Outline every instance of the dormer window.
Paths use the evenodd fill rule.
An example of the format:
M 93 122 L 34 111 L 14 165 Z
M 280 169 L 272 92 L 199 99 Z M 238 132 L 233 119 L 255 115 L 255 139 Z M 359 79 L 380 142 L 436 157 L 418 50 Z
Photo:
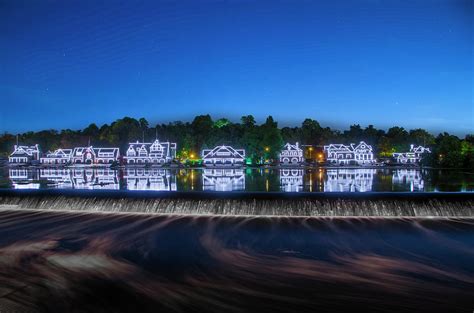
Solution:
M 148 154 L 146 149 L 144 145 L 139 149 L 139 156 L 147 156 L 147 154 Z
M 132 146 L 131 145 L 127 151 L 127 156 L 136 156 L 136 153 Z

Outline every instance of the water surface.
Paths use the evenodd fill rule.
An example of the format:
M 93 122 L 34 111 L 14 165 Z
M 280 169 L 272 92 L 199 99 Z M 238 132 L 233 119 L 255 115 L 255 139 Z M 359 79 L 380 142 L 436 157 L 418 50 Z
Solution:
M 415 219 L 351 218 L 299 218 L 162 216 L 118 214 L 0 211 L 0 308 L 18 312 L 334 312 L 471 312 L 474 305 L 474 219 Z
M 86 189 L 176 191 L 226 191 L 273 192 L 277 191 L 290 192 L 416 192 L 432 192 L 441 191 L 470 192 L 474 191 L 474 173 L 457 170 L 435 170 L 408 168 L 404 169 L 376 168 L 324 168 L 316 169 L 288 168 L 278 169 L 274 168 L 256 169 L 247 168 L 207 169 L 192 169 L 130 168 L 115 170 L 104 168 L 65 168 L 61 169 L 55 168 L 4 168 L 0 177 L 0 186 L 4 188 L 29 189 L 51 188 L 68 189 Z

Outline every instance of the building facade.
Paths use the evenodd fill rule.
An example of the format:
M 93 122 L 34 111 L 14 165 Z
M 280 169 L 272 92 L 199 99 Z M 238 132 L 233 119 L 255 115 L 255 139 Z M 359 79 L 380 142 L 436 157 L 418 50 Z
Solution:
M 289 143 L 286 143 L 283 149 L 280 153 L 279 159 L 281 164 L 294 165 L 298 165 L 304 162 L 303 154 L 303 150 L 299 147 L 298 141 L 297 143 L 293 145 Z
M 169 142 L 161 142 L 157 139 L 152 143 L 146 143 L 142 142 L 130 143 L 124 158 L 127 164 L 162 164 L 171 162 L 176 156 L 177 144 Z
M 332 163 L 330 164 L 345 165 L 356 164 L 361 165 L 374 163 L 375 161 L 372 150 L 372 146 L 367 144 L 362 140 L 358 145 L 352 144 L 348 145 L 340 144 L 332 144 L 324 146 L 324 153 L 325 153 L 327 162 Z
M 87 147 L 77 147 L 73 149 L 70 159 L 72 164 L 83 164 L 87 165 L 100 164 L 110 164 L 118 160 L 120 155 L 119 148 L 95 148 L 92 146 Z
M 208 166 L 241 166 L 244 164 L 245 156 L 245 149 L 235 149 L 230 146 L 221 145 L 223 146 L 218 146 L 212 149 L 206 149 L 202 150 L 201 155 L 202 155 L 203 165 Z
M 415 164 L 420 162 L 426 153 L 431 153 L 430 149 L 422 146 L 416 146 L 412 144 L 410 148 L 409 152 L 395 153 L 393 153 L 393 157 L 397 163 L 404 164 Z
M 66 164 L 70 162 L 71 155 L 72 153 L 72 149 L 58 149 L 52 152 L 50 150 L 46 155 L 46 156 L 40 158 L 40 163 L 42 164 L 49 165 L 47 164 L 54 165 L 62 165 Z
M 37 144 L 33 146 L 29 146 L 15 145 L 14 147 L 14 151 L 10 154 L 9 159 L 9 163 L 14 164 L 27 164 L 32 162 L 33 161 L 39 161 L 40 157 L 40 152 L 39 145 Z

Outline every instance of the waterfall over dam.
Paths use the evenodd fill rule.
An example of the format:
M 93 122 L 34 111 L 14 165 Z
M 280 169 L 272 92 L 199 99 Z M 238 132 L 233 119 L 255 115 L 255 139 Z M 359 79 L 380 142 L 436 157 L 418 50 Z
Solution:
M 194 215 L 264 216 L 329 216 L 333 217 L 356 216 L 393 217 L 474 217 L 474 194 L 466 193 L 400 193 L 316 194 L 304 193 L 294 194 L 272 193 L 163 193 L 136 193 L 121 191 L 114 192 L 80 191 L 22 191 L 2 190 L 0 194 L 0 209 L 17 209 L 28 210 L 101 212 Z

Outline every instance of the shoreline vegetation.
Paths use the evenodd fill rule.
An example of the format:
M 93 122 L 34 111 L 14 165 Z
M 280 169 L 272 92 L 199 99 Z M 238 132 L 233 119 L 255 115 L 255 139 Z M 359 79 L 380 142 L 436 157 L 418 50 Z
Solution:
M 126 117 L 100 127 L 93 123 L 81 130 L 44 130 L 35 132 L 31 131 L 15 135 L 6 133 L 0 136 L 0 157 L 8 157 L 17 141 L 21 144 L 30 145 L 38 143 L 44 152 L 60 148 L 91 145 L 106 147 L 118 147 L 125 152 L 129 143 L 139 140 L 151 141 L 157 138 L 161 141 L 169 141 L 178 143 L 177 161 L 193 166 L 202 149 L 224 144 L 245 149 L 253 164 L 266 163 L 274 164 L 285 142 L 299 142 L 304 149 L 304 157 L 307 163 L 317 163 L 317 155 L 321 153 L 323 145 L 331 143 L 340 143 L 347 144 L 362 141 L 366 142 L 374 147 L 375 157 L 379 160 L 389 160 L 394 152 L 406 152 L 411 144 L 427 146 L 431 148 L 432 153 L 427 155 L 421 162 L 421 166 L 439 168 L 474 169 L 474 135 L 470 134 L 462 138 L 443 132 L 436 136 L 421 128 L 408 130 L 398 126 L 391 127 L 386 131 L 370 125 L 364 128 L 357 124 L 351 126 L 346 130 L 337 130 L 322 126 L 314 119 L 305 119 L 300 126 L 290 127 L 278 127 L 278 123 L 269 115 L 263 124 L 257 124 L 253 115 L 243 116 L 238 123 L 224 118 L 213 120 L 210 115 L 199 115 L 190 122 L 178 121 L 151 126 L 145 118 L 138 119 Z M 343 166 L 344 169 L 352 166 Z

